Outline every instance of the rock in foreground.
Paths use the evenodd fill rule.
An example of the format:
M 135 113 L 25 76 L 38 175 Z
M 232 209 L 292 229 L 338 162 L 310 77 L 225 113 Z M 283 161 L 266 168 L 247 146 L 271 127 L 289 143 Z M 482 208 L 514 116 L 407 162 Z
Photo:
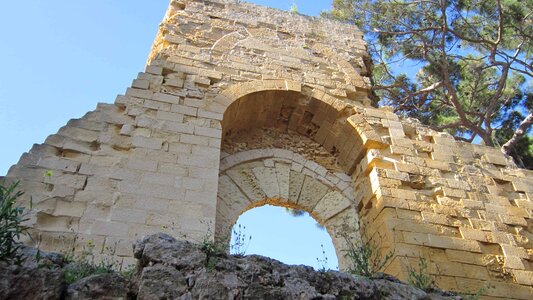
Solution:
M 259 256 L 236 257 L 204 251 L 200 246 L 184 241 L 179 241 L 170 236 L 161 233 L 145 237 L 134 245 L 134 254 L 138 261 L 136 273 L 130 281 L 118 274 L 101 274 L 89 276 L 69 285 L 65 283 L 61 260 L 50 261 L 46 267 L 37 267 L 30 256 L 22 267 L 0 263 L 0 299 L 184 299 L 381 299 L 458 299 L 459 297 L 436 293 L 430 294 L 401 282 L 390 276 L 370 279 L 333 271 L 325 272 L 318 272 L 307 266 L 289 266 L 272 259 Z M 31 274 L 39 274 L 37 281 Z

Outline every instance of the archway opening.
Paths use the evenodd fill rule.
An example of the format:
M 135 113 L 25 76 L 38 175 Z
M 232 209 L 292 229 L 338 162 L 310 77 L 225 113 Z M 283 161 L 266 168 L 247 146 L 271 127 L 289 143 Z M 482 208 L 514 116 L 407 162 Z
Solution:
M 232 254 L 244 254 L 248 255 L 255 254 L 269 257 L 288 264 L 301 264 L 311 266 L 317 270 L 338 270 L 338 261 L 332 240 L 327 230 L 307 213 L 302 211 L 297 216 L 284 207 L 269 205 L 251 208 L 240 216 L 233 228 L 230 244 Z
M 268 204 L 304 210 L 308 212 L 316 221 L 325 227 L 331 238 L 339 267 L 345 271 L 350 264 L 343 255 L 349 244 L 360 239 L 359 228 L 359 219 L 357 210 L 361 195 L 355 194 L 350 175 L 355 163 L 364 151 L 363 142 L 359 135 L 353 134 L 354 128 L 348 122 L 347 117 L 353 113 L 353 108 L 338 100 L 328 98 L 302 87 L 302 92 L 292 91 L 268 90 L 246 94 L 232 102 L 224 112 L 222 123 L 222 137 L 215 226 L 215 236 L 226 237 L 231 236 L 232 228 L 241 214 L 249 210 Z M 322 257 L 311 254 L 314 263 Z

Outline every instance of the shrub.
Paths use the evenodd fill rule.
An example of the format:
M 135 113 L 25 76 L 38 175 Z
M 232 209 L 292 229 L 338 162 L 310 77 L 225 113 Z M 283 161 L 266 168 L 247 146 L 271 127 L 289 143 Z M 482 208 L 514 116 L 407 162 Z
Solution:
M 246 232 L 246 226 L 241 226 L 241 224 L 239 224 L 233 227 L 233 231 L 232 240 L 230 246 L 230 253 L 234 255 L 240 256 L 244 256 L 245 255 L 252 238 L 252 236 L 247 236 L 245 230 Z
M 293 1 L 291 6 L 290 8 L 290 12 L 293 13 L 298 13 L 298 9 L 297 5 L 295 1 Z
M 470 294 L 460 293 L 459 294 L 463 299 L 468 300 L 479 300 L 483 294 L 484 294 L 490 289 L 495 287 L 490 284 L 491 283 L 487 283 L 476 291 Z
M 317 262 L 318 271 L 321 272 L 325 272 L 329 270 L 328 263 L 328 258 L 324 249 L 323 244 L 321 244 L 322 258 L 316 258 Z
M 91 275 L 109 273 L 113 273 L 120 268 L 120 263 L 109 259 L 100 260 L 99 262 L 95 262 L 94 255 L 94 250 L 95 246 L 92 241 L 88 241 L 87 244 L 79 256 L 69 255 L 65 255 L 65 261 L 69 263 L 65 270 L 65 280 L 67 284 L 71 284 L 81 279 Z M 126 270 L 123 274 L 123 276 L 129 276 L 130 270 Z M 114 251 L 109 251 L 112 256 Z M 132 271 L 131 275 L 133 275 Z
M 212 271 L 215 267 L 218 260 L 217 256 L 224 255 L 229 252 L 229 239 L 226 237 L 218 238 L 214 238 L 213 239 L 214 235 L 211 230 L 211 226 L 208 226 L 207 231 L 200 243 L 200 249 L 206 253 L 206 260 L 205 265 L 208 272 Z
M 349 273 L 356 275 L 367 277 L 373 277 L 384 268 L 383 267 L 389 263 L 393 256 L 393 252 L 389 252 L 383 256 L 377 244 L 371 243 L 363 243 L 361 242 L 351 243 L 347 236 L 344 237 L 349 247 L 345 255 L 349 260 L 351 264 L 348 270 Z
M 18 181 L 6 187 L 3 183 L 0 183 L 0 261 L 14 260 L 16 264 L 20 264 L 22 261 L 22 257 L 16 253 L 21 247 L 22 245 L 19 241 L 22 235 L 29 236 L 28 227 L 21 225 L 24 221 L 28 220 L 23 207 L 16 207 L 15 204 L 18 198 L 24 194 L 20 191 L 16 191 L 19 183 Z
M 414 268 L 408 267 L 408 283 L 414 286 L 423 290 L 427 291 L 435 287 L 435 283 L 431 276 L 427 274 L 427 263 L 424 258 L 420 257 L 418 263 L 418 271 Z

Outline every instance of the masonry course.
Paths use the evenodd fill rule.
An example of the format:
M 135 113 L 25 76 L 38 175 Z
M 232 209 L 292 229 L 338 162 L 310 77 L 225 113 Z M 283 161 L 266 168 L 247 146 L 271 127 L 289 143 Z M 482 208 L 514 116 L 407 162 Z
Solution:
M 473 291 L 489 283 L 495 287 L 484 291 L 486 298 L 532 299 L 533 293 L 533 172 L 519 168 L 497 149 L 455 141 L 450 135 L 432 130 L 411 119 L 402 119 L 386 108 L 371 108 L 368 56 L 361 32 L 355 26 L 234 1 L 173 0 L 160 27 L 145 69 L 113 104 L 101 104 L 81 118 L 72 120 L 41 145 L 36 145 L 5 175 L 8 181 L 20 180 L 25 194 L 19 205 L 28 206 L 32 200 L 29 225 L 34 238 L 26 243 L 51 251 L 82 251 L 85 241 L 92 240 L 103 256 L 112 255 L 126 265 L 132 263 L 132 253 L 125 245 L 147 234 L 163 231 L 174 236 L 199 241 L 210 232 L 225 237 L 240 214 L 259 205 L 272 204 L 305 210 L 327 229 L 334 242 L 341 269 L 347 270 L 348 264 L 343 254 L 348 242 L 363 241 L 379 244 L 383 252 L 394 251 L 394 258 L 384 271 L 404 279 L 410 266 L 415 266 L 421 256 L 429 262 L 428 270 L 442 289 Z

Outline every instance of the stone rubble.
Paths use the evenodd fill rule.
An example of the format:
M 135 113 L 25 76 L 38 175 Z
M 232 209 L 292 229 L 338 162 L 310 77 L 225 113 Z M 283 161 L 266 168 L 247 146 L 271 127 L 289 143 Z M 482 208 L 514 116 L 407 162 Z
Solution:
M 278 261 L 257 255 L 245 256 L 232 256 L 222 253 L 210 254 L 197 245 L 184 241 L 177 240 L 167 234 L 159 233 L 144 238 L 136 242 L 134 246 L 135 257 L 138 259 L 136 273 L 129 279 L 118 273 L 109 273 L 87 276 L 67 286 L 64 277 L 64 263 L 59 255 L 41 252 L 42 258 L 37 262 L 31 248 L 25 248 L 26 262 L 21 266 L 0 263 L 0 299 L 22 300 L 45 299 L 79 299 L 83 300 L 96 299 L 132 299 L 145 300 L 168 299 L 289 299 L 314 300 L 321 299 L 353 299 L 366 300 L 391 299 L 427 300 L 462 299 L 454 294 L 437 290 L 428 293 L 400 281 L 392 276 L 381 274 L 372 279 L 350 275 L 336 271 L 319 272 L 310 267 L 301 265 L 289 266 Z

